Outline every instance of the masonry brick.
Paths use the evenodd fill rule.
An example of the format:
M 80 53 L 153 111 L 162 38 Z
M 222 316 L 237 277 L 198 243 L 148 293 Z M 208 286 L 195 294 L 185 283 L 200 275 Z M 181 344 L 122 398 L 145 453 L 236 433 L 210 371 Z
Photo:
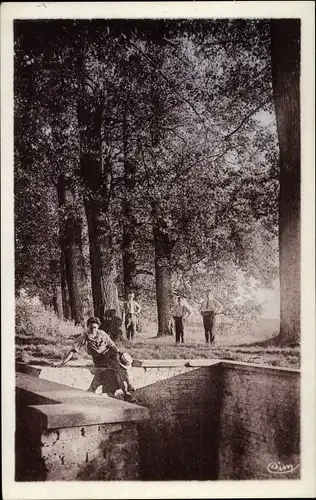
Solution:
M 41 460 L 48 481 L 75 478 L 81 480 L 126 480 L 138 478 L 155 480 L 212 479 L 283 479 L 268 472 L 268 465 L 273 461 L 296 465 L 300 462 L 299 411 L 299 372 L 226 363 L 191 368 L 175 366 L 135 368 L 136 396 L 140 404 L 149 407 L 150 419 L 137 425 L 126 423 L 78 427 L 43 432 L 40 436 L 40 456 L 37 452 L 32 465 L 34 471 Z M 300 472 L 298 468 L 286 478 L 299 479 Z M 30 447 L 36 448 L 35 444 L 28 441 Z
M 139 477 L 138 470 L 138 455 L 139 449 L 137 428 L 133 424 L 119 430 L 117 425 L 107 424 L 103 426 L 88 426 L 76 429 L 64 429 L 60 432 L 58 441 L 56 440 L 57 432 L 50 433 L 46 431 L 42 446 L 42 458 L 47 474 L 47 480 L 59 480 L 90 479 L 98 480 L 102 479 L 111 480 L 135 479 Z M 73 440 L 68 440 L 71 434 Z

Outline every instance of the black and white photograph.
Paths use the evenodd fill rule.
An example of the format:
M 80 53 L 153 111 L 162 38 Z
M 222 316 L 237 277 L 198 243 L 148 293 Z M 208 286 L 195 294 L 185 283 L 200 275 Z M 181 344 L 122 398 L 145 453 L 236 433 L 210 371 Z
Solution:
M 312 182 L 314 173 L 313 147 L 307 170 L 303 131 L 314 122 L 304 119 L 315 100 L 303 101 L 304 68 L 303 35 L 307 16 L 299 15 L 298 3 L 313 17 L 314 2 L 276 2 L 296 7 L 292 16 L 285 8 L 284 15 L 240 15 L 235 7 L 214 15 L 182 15 L 180 1 L 176 15 L 146 15 L 144 10 L 155 2 L 138 3 L 137 16 L 126 16 L 117 1 L 116 15 L 88 15 L 78 15 L 82 3 L 72 3 L 72 16 L 58 16 L 57 2 L 39 4 L 41 16 L 14 13 L 12 20 L 12 253 L 12 352 L 4 351 L 12 362 L 6 374 L 14 376 L 12 427 L 14 483 L 20 487 L 48 483 L 70 498 L 89 490 L 89 482 L 98 483 L 102 498 L 109 498 L 104 481 L 110 482 L 112 497 L 116 485 L 136 483 L 140 491 L 173 484 L 203 486 L 206 497 L 211 499 L 217 486 L 229 481 L 231 498 L 245 480 L 259 493 L 264 484 L 279 496 L 284 492 L 313 497 L 316 491 L 311 466 L 304 460 L 301 370 L 305 367 L 315 388 L 315 359 L 310 357 L 315 343 L 314 304 L 304 298 L 303 256 L 310 264 L 311 298 L 315 295 L 313 279 L 315 256 L 308 260 L 304 248 L 313 251 L 314 243 L 306 244 L 302 210 L 311 199 L 301 187 Z M 315 420 L 310 436 L 310 453 L 315 448 Z M 313 321 L 307 329 L 302 310 Z M 307 480 L 306 490 L 300 489 L 302 479 Z M 314 419 L 314 407 L 305 413 Z M 152 490 L 148 498 L 161 498 Z M 316 401 L 312 390 L 308 402 Z M 12 492 L 5 499 L 17 498 Z

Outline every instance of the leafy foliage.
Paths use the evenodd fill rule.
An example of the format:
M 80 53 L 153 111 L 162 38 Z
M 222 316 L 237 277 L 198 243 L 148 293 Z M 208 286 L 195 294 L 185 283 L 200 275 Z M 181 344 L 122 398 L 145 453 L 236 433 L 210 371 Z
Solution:
M 277 237 L 278 169 L 276 135 L 272 106 L 269 46 L 269 28 L 266 22 L 248 20 L 180 21 L 46 21 L 44 25 L 23 21 L 16 26 L 16 73 L 15 88 L 16 146 L 15 177 L 16 211 L 16 265 L 17 287 L 30 286 L 37 291 L 47 291 L 58 275 L 51 276 L 51 260 L 58 259 L 60 222 L 74 211 L 83 216 L 83 197 L 96 196 L 107 206 L 105 221 L 111 228 L 111 243 L 117 262 L 121 264 L 121 245 L 123 229 L 131 223 L 134 230 L 135 282 L 139 282 L 140 290 L 153 297 L 153 281 L 147 277 L 154 273 L 153 224 L 158 224 L 168 243 L 174 282 L 181 279 L 190 283 L 190 299 L 197 300 L 210 280 L 220 295 L 232 308 L 241 280 L 248 291 L 255 286 L 270 285 L 277 274 Z M 84 99 L 91 123 L 100 112 L 101 127 L 102 167 L 100 188 L 96 194 L 82 179 L 79 171 L 81 146 L 77 111 Z M 58 210 L 55 189 L 59 173 L 70 175 L 76 187 L 77 196 L 74 206 Z M 118 284 L 123 292 L 122 273 L 118 273 Z

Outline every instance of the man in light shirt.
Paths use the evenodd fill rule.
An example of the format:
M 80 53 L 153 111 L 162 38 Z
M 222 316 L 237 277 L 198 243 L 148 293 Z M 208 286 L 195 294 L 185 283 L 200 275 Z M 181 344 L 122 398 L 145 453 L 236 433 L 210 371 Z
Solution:
M 192 311 L 187 304 L 185 304 L 182 298 L 183 297 L 178 297 L 177 302 L 174 308 L 173 316 L 175 328 L 176 343 L 179 343 L 181 338 L 182 343 L 184 343 L 184 320 L 188 319 L 192 313 Z
M 215 339 L 216 327 L 216 315 L 223 312 L 223 306 L 212 296 L 211 290 L 207 290 L 206 296 L 202 303 L 200 307 L 200 312 L 203 318 L 203 322 L 205 333 L 205 338 L 207 343 L 213 343 Z
M 134 292 L 130 291 L 128 294 L 127 299 L 124 303 L 123 312 L 123 320 L 125 324 L 126 334 L 128 340 L 133 340 L 136 332 L 137 317 L 141 310 L 141 306 L 134 299 Z
M 99 318 L 95 317 L 90 317 L 87 322 L 87 328 L 76 340 L 66 356 L 56 367 L 61 367 L 68 363 L 73 357 L 74 353 L 78 353 L 84 348 L 88 354 L 92 357 L 95 367 L 98 368 L 88 390 L 90 392 L 96 392 L 101 385 L 102 391 L 115 396 L 115 393 L 119 388 L 123 393 L 125 401 L 133 402 L 137 401 L 133 397 L 130 392 L 135 390 L 135 388 L 132 371 L 132 358 L 127 352 L 122 354 L 108 334 L 99 328 L 100 324 Z M 99 369 L 104 367 L 104 371 Z
M 90 317 L 87 322 L 87 328 L 76 340 L 64 360 L 60 362 L 57 366 L 63 366 L 69 362 L 73 357 L 74 353 L 79 353 L 83 347 L 90 356 L 92 356 L 95 367 L 111 367 L 115 366 L 117 362 L 116 360 L 119 350 L 111 338 L 103 330 L 99 329 L 100 321 L 98 317 Z

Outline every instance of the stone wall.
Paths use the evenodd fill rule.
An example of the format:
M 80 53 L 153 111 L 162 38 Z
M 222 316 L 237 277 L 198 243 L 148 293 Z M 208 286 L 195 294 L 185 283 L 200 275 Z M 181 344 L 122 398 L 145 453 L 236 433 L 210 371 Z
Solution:
M 69 363 L 69 365 L 59 368 L 48 366 L 32 366 L 21 363 L 17 363 L 17 371 L 32 375 L 42 379 L 48 380 L 52 382 L 61 383 L 74 388 L 84 390 L 88 389 L 98 369 L 91 365 L 78 365 L 78 363 Z M 194 368 L 188 365 L 191 363 L 187 360 L 145 360 L 137 363 L 133 368 L 133 376 L 136 388 L 140 388 L 165 379 L 191 371 Z M 214 363 L 210 360 L 209 364 Z
M 220 417 L 219 413 L 221 392 L 221 370 L 220 363 L 209 367 L 195 368 L 185 373 L 146 386 L 137 390 L 137 398 L 143 406 L 148 407 L 150 414 L 149 421 L 139 424 L 140 454 L 140 466 L 142 479 L 149 480 L 165 480 L 216 479 L 218 474 L 217 469 L 218 441 Z
M 140 402 L 150 410 L 150 420 L 140 425 L 141 474 L 146 479 L 278 479 L 287 478 L 296 479 L 300 477 L 300 371 L 224 361 L 205 368 L 191 367 L 190 370 L 138 389 L 137 396 Z M 157 367 L 151 377 L 157 377 L 163 370 Z M 272 463 L 276 464 L 277 471 L 268 470 Z M 289 471 L 284 475 L 279 472 L 287 466 Z M 149 372 L 155 368 L 146 368 Z
M 17 453 L 16 480 L 20 481 L 103 480 L 137 480 L 139 476 L 139 451 L 137 430 L 135 424 L 124 424 L 114 423 L 40 431 L 34 427 L 34 419 L 32 419 L 32 433 L 23 427 L 17 430 L 17 438 L 18 448 Z
M 300 380 L 298 371 L 265 367 L 257 367 L 250 364 L 231 363 L 223 362 L 222 382 L 221 423 L 219 454 L 219 479 L 296 479 L 300 477 Z M 279 470 L 289 465 L 289 473 L 281 474 Z M 277 470 L 273 472 L 268 470 L 274 462 L 277 466 Z M 291 466 L 296 469 L 291 473 Z
M 149 409 L 149 419 L 138 424 L 139 442 L 140 477 L 145 480 L 280 479 L 300 478 L 300 374 L 298 370 L 284 369 L 235 362 L 204 360 L 146 360 L 133 367 L 136 388 L 136 396 L 140 404 Z M 46 368 L 47 372 L 51 377 L 62 376 L 64 369 Z M 81 384 L 80 372 L 77 367 L 73 372 L 73 383 Z M 276 470 L 267 470 L 272 463 L 276 464 Z M 285 474 L 280 473 L 283 467 L 288 467 Z M 37 376 L 44 376 L 38 368 Z M 49 397 L 44 392 L 42 398 Z M 296 469 L 291 473 L 291 467 Z
M 156 365 L 147 366 L 145 362 L 144 365 L 140 367 L 133 367 L 133 376 L 135 383 L 136 390 L 158 382 L 171 379 L 173 377 L 185 374 L 191 372 L 195 368 L 184 366 L 184 362 L 182 366 L 172 366 L 168 367 Z
M 87 391 L 93 379 L 95 374 L 93 365 L 80 365 L 70 364 L 61 368 L 57 368 L 49 366 L 36 366 L 26 365 L 23 363 L 16 363 L 16 368 L 18 372 L 24 373 L 43 379 L 48 380 L 52 382 L 61 383 L 74 388 Z
M 135 480 L 139 478 L 139 444 L 137 422 L 148 417 L 148 412 L 146 408 L 104 396 L 99 396 L 25 374 L 17 374 L 16 391 L 16 453 L 16 481 L 89 480 Z

